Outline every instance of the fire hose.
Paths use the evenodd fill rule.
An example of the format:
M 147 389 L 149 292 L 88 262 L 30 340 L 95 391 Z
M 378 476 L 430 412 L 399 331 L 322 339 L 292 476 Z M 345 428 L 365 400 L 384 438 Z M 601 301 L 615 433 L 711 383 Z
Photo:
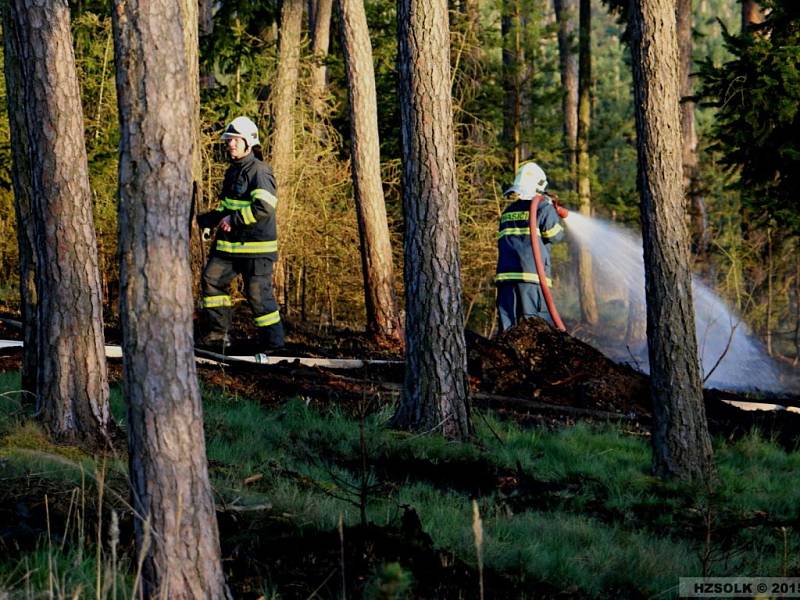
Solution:
M 538 220 L 537 216 L 538 206 L 543 197 L 538 194 L 532 198 L 529 213 L 529 224 L 531 245 L 540 286 L 543 294 L 548 311 L 557 329 L 565 332 L 566 328 L 561 319 L 554 302 L 547 281 L 547 277 L 542 258 L 538 232 Z M 554 202 L 559 217 L 565 218 L 569 215 L 567 209 Z

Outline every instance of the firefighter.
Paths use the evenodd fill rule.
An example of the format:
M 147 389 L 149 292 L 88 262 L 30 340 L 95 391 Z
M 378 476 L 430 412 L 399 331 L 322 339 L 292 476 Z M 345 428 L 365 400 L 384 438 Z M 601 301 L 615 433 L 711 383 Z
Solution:
M 529 161 L 520 165 L 513 184 L 504 194 L 511 202 L 501 215 L 497 237 L 498 257 L 496 270 L 497 304 L 501 332 L 508 329 L 524 318 L 534 316 L 550 320 L 541 288 L 531 245 L 531 233 L 529 225 L 529 212 L 532 199 L 538 194 L 542 195 L 537 212 L 538 238 L 548 286 L 552 285 L 550 278 L 551 273 L 550 244 L 561 239 L 564 235 L 557 204 L 552 198 L 544 194 L 547 184 L 547 178 L 542 168 L 534 162 Z
M 252 310 L 258 333 L 259 352 L 269 353 L 284 346 L 284 333 L 272 283 L 273 265 L 277 258 L 276 209 L 277 201 L 275 180 L 270 166 L 260 160 L 260 144 L 257 126 L 248 117 L 240 116 L 231 121 L 220 137 L 225 142 L 231 163 L 224 176 L 219 205 L 215 210 L 198 216 L 198 222 L 205 235 L 216 226 L 216 234 L 209 259 L 202 276 L 202 303 L 209 329 L 200 341 L 201 345 L 218 348 L 227 344 L 231 313 L 230 283 L 238 273 L 243 277 L 245 294 Z

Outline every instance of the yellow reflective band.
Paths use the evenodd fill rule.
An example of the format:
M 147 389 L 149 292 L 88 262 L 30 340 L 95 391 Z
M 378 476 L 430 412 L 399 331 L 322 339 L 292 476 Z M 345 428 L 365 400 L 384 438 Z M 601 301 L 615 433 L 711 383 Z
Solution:
M 278 246 L 278 240 L 258 242 L 230 242 L 222 240 L 217 240 L 216 245 L 217 250 L 228 253 L 237 254 L 251 254 L 277 252 Z
M 529 213 L 526 211 L 518 211 L 516 212 L 510 212 L 502 214 L 500 221 L 502 223 L 510 221 L 518 221 L 516 220 L 529 221 Z
M 530 230 L 529 226 L 524 228 L 508 228 L 500 230 L 497 234 L 497 238 L 499 238 L 510 235 L 521 235 L 530 236 Z
M 233 210 L 238 210 L 250 206 L 251 202 L 250 200 L 241 200 L 229 198 L 225 198 L 221 201 L 221 205 L 225 208 Z
M 252 209 L 249 205 L 241 210 L 241 214 L 243 221 L 245 225 L 250 225 L 256 223 L 256 220 L 253 214 Z
M 277 198 L 271 193 L 267 190 L 263 189 L 256 189 L 251 192 L 251 198 L 254 200 L 260 200 L 265 202 L 270 205 L 273 209 L 276 208 L 277 202 Z
M 550 238 L 554 237 L 560 233 L 563 229 L 560 224 L 556 224 L 555 226 L 541 233 L 541 237 L 546 238 Z
M 230 296 L 226 295 L 220 295 L 216 296 L 210 296 L 204 297 L 202 303 L 204 308 L 226 307 L 230 307 L 232 304 Z
M 278 311 L 274 311 L 274 312 L 259 316 L 254 319 L 256 327 L 263 327 L 272 325 L 276 324 L 280 322 L 280 316 Z
M 505 273 L 497 273 L 495 280 L 496 282 L 515 281 L 522 281 L 528 283 L 540 283 L 538 274 L 525 272 L 509 272 Z M 553 287 L 552 278 L 546 278 L 547 285 Z

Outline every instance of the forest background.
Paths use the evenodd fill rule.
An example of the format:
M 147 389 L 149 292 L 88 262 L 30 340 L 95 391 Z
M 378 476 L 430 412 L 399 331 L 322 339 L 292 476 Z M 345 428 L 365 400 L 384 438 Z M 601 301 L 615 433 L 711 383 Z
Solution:
M 570 175 L 570 157 L 564 146 L 563 88 L 559 68 L 558 26 L 551 2 L 490 2 L 480 2 L 477 22 L 460 3 L 452 3 L 450 16 L 463 287 L 469 327 L 487 336 L 494 327 L 495 224 L 504 206 L 502 192 L 514 176 L 514 161 L 532 155 L 547 171 L 551 187 L 568 207 L 577 207 L 578 199 Z M 796 361 L 800 344 L 800 256 L 795 202 L 754 184 L 748 177 L 747 152 L 769 124 L 746 108 L 752 104 L 770 105 L 771 91 L 764 86 L 760 100 L 751 90 L 732 94 L 722 65 L 739 57 L 744 42 L 725 33 L 739 34 L 742 4 L 735 0 L 702 0 L 693 4 L 693 44 L 694 92 L 709 92 L 695 107 L 699 159 L 695 192 L 703 204 L 702 230 L 693 227 L 695 270 L 735 308 L 776 354 Z M 359 239 L 349 162 L 350 138 L 345 69 L 335 15 L 331 22 L 330 49 L 324 57 L 312 52 L 308 21 L 304 21 L 297 101 L 294 105 L 294 167 L 279 196 L 288 208 L 279 233 L 284 278 L 283 309 L 288 320 L 313 320 L 323 325 L 364 327 L 363 279 L 359 269 Z M 277 69 L 279 1 L 252 2 L 239 0 L 215 4 L 213 18 L 201 23 L 203 210 L 213 207 L 227 161 L 218 140 L 223 124 L 239 114 L 249 115 L 257 121 L 264 140 L 274 131 L 271 91 Z M 624 23 L 600 3 L 593 5 L 591 48 L 592 70 L 589 145 L 592 214 L 638 229 L 635 128 L 629 51 L 624 41 Z M 71 2 L 73 36 L 84 110 L 87 145 L 107 323 L 116 323 L 118 310 L 117 189 L 119 126 L 115 93 L 110 7 L 106 2 Z M 397 93 L 395 2 L 379 0 L 366 2 L 375 65 L 383 183 L 398 280 L 402 281 L 402 204 L 400 186 L 400 123 Z M 5 100 L 0 103 L 0 302 L 12 311 L 18 304 L 18 252 L 11 179 L 10 135 Z M 580 315 L 573 261 L 565 244 L 555 249 L 557 296 L 562 314 L 574 323 Z M 510 81 L 522 87 L 518 140 L 508 133 Z M 781 80 L 782 106 L 795 106 L 794 113 L 782 117 L 797 130 L 797 90 Z M 511 34 L 523 67 L 510 75 L 507 57 Z M 316 81 L 322 68 L 326 83 L 321 93 Z M 508 28 L 509 10 L 516 11 L 515 28 Z M 786 160 L 798 160 L 790 147 Z

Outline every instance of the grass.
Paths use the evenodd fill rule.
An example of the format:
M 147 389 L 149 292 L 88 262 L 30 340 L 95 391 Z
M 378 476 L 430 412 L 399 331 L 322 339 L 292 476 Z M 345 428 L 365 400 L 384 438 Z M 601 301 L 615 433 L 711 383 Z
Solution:
M 272 505 L 272 513 L 290 520 L 299 530 L 333 531 L 341 515 L 347 527 L 360 523 L 359 501 L 364 495 L 369 522 L 397 527 L 402 510 L 412 506 L 436 546 L 475 566 L 476 562 L 472 526 L 471 492 L 443 484 L 457 467 L 480 473 L 508 474 L 549 486 L 547 494 L 526 499 L 519 490 L 507 495 L 495 488 L 482 491 L 478 500 L 485 534 L 483 556 L 485 568 L 513 579 L 545 583 L 557 589 L 572 589 L 590 597 L 675 596 L 679 576 L 719 575 L 799 576 L 800 537 L 796 528 L 800 498 L 800 452 L 788 452 L 753 433 L 733 443 L 714 441 L 720 482 L 713 492 L 676 483 L 664 483 L 649 474 L 650 450 L 648 441 L 610 426 L 595 427 L 582 424 L 554 431 L 522 428 L 493 418 L 475 419 L 477 431 L 475 443 L 460 443 L 390 431 L 383 427 L 391 412 L 387 407 L 364 418 L 363 429 L 369 472 L 361 473 L 360 423 L 336 407 L 319 412 L 298 398 L 270 411 L 247 399 L 230 397 L 218 389 L 203 388 L 208 458 L 216 496 L 220 505 Z M 74 485 L 83 465 L 84 474 L 97 468 L 91 458 L 49 444 L 15 396 L 2 390 L 13 390 L 18 381 L 4 373 L 0 377 L 0 473 L 11 479 L 33 473 L 57 489 Z M 0 589 L 13 585 L 11 573 L 38 572 L 43 561 L 41 549 L 0 563 Z M 397 565 L 376 565 L 370 589 L 412 586 L 413 575 Z M 112 394 L 112 410 L 118 421 L 125 416 L 119 389 Z M 380 470 L 391 464 L 427 466 L 404 474 Z M 120 475 L 111 482 L 124 496 L 124 481 Z M 97 562 L 78 569 L 96 573 Z M 112 463 L 112 472 L 124 472 L 125 465 Z M 56 559 L 76 561 L 69 553 Z M 92 554 L 90 541 L 85 554 Z

